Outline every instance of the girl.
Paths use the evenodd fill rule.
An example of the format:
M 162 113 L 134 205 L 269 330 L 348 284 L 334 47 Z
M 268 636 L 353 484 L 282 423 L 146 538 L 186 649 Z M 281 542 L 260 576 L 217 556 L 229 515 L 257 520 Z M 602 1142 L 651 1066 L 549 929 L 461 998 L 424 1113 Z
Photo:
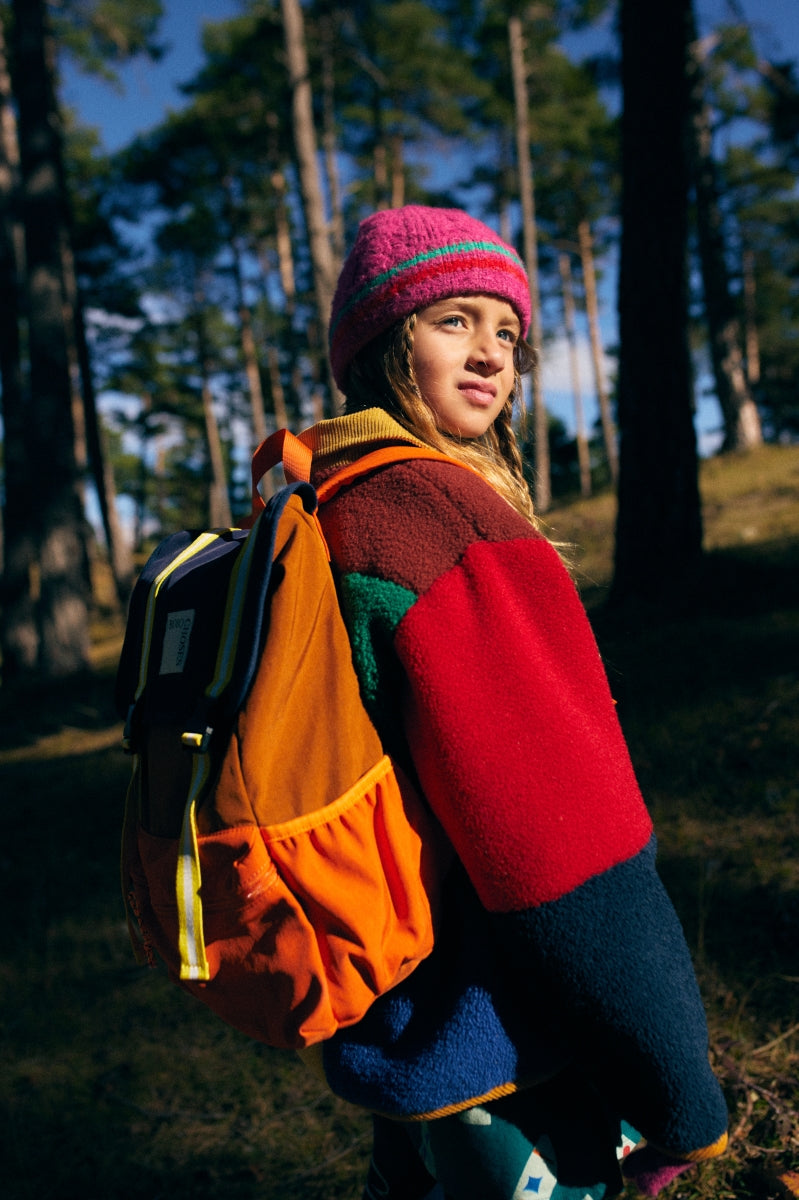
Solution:
M 329 328 L 333 373 L 347 400 L 346 413 L 300 435 L 313 452 L 313 482 L 380 445 L 422 445 L 444 450 L 453 462 L 410 460 L 386 466 L 337 493 L 321 510 L 364 699 L 388 751 L 418 783 L 453 852 L 434 952 L 410 977 L 377 1002 L 357 1026 L 339 1033 L 320 1050 L 326 1077 L 337 1094 L 378 1114 L 366 1199 L 415 1200 L 433 1188 L 455 1200 L 506 1200 L 526 1196 L 598 1200 L 618 1193 L 622 1182 L 617 1162 L 642 1134 L 647 1144 L 625 1159 L 625 1172 L 651 1196 L 692 1163 L 723 1153 L 727 1137 L 724 1099 L 709 1066 L 705 1017 L 682 931 L 655 871 L 652 826 L 638 789 L 591 630 L 567 571 L 536 525 L 511 422 L 522 373 L 531 367 L 529 286 L 521 260 L 491 229 L 458 210 L 411 206 L 375 214 L 362 223 L 338 283 Z

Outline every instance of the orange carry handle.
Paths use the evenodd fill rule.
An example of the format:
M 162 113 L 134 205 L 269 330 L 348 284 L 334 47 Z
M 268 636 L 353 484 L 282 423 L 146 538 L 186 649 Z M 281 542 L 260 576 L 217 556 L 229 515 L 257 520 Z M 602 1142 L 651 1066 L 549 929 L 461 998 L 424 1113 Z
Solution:
M 251 469 L 252 481 L 252 510 L 255 515 L 266 506 L 258 490 L 258 484 L 266 472 L 281 463 L 288 482 L 310 481 L 312 451 L 287 429 L 281 429 L 268 437 L 258 446 L 252 457 Z

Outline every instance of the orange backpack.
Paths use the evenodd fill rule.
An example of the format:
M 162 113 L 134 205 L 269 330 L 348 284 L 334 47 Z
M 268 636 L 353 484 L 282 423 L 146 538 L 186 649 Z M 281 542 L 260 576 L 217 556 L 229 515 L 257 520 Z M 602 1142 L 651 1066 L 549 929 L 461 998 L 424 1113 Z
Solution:
M 123 832 L 122 873 L 131 936 L 139 961 L 165 960 L 170 976 L 238 1030 L 276 1047 L 298 1048 L 318 1042 L 360 1019 L 374 1000 L 406 976 L 432 950 L 441 836 L 414 788 L 387 756 L 363 706 L 309 478 L 311 451 L 285 430 L 264 441 L 253 457 L 253 514 L 246 527 L 174 534 L 156 548 L 134 588 L 117 681 L 117 704 L 126 720 L 125 744 L 134 757 Z M 437 452 L 405 446 L 375 452 L 338 472 L 319 489 L 320 502 L 354 479 L 391 461 L 413 457 L 443 458 Z M 289 481 L 265 506 L 256 487 L 263 473 L 281 461 Z

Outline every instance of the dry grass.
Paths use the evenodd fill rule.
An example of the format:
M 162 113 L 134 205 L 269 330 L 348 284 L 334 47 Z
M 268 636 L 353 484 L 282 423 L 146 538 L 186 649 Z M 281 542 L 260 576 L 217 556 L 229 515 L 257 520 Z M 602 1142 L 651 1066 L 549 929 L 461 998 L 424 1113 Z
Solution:
M 110 705 L 110 676 L 119 630 L 106 617 L 95 642 L 97 676 L 80 687 L 27 702 L 0 692 L 0 768 L 5 818 L 0 874 L 5 920 L 0 928 L 0 1131 L 3 1196 L 13 1200 L 300 1200 L 358 1200 L 368 1151 L 369 1119 L 331 1097 L 292 1056 L 258 1047 L 228 1029 L 156 974 L 142 974 L 130 958 L 116 879 L 117 846 L 128 763 L 117 747 L 119 728 Z M 605 495 L 551 513 L 554 533 L 579 547 L 578 568 L 639 774 L 659 831 L 662 871 L 692 943 L 709 1014 L 715 1062 L 727 1094 L 735 1139 L 729 1156 L 678 1181 L 668 1194 L 675 1200 L 786 1197 L 790 1171 L 799 1172 L 799 791 L 797 777 L 799 649 L 799 448 L 768 448 L 754 456 L 703 464 L 707 562 L 696 610 L 677 617 L 653 609 L 620 619 L 599 606 L 611 570 L 613 501 Z

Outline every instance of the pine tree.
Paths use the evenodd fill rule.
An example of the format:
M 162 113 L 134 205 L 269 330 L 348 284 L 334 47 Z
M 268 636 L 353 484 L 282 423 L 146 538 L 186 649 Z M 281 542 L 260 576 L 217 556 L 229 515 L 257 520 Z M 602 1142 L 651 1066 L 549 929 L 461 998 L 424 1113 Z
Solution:
M 29 393 L 26 399 L 26 422 L 36 437 L 36 446 L 28 445 L 28 463 L 32 472 L 46 463 L 48 486 L 25 487 L 38 581 L 33 607 L 22 576 L 10 579 L 11 596 L 3 611 L 3 658 L 7 679 L 34 671 L 44 678 L 74 675 L 88 668 L 88 616 L 89 584 L 86 530 L 78 489 L 62 266 L 62 251 L 66 233 L 66 199 L 63 188 L 62 148 L 55 90 L 53 47 L 44 0 L 14 1 L 14 92 L 18 110 L 22 212 L 25 234 L 25 287 L 29 364 Z M 17 556 L 16 537 L 29 544 L 29 531 L 16 528 L 5 521 L 9 561 L 23 567 Z
M 5 680 L 73 676 L 88 667 L 88 620 L 90 595 L 88 529 L 83 511 L 80 436 L 90 400 L 73 386 L 80 360 L 86 358 L 75 275 L 71 217 L 57 89 L 56 49 L 44 0 L 28 4 L 15 0 L 10 7 L 13 42 L 13 101 L 18 121 L 19 174 L 17 211 L 25 228 L 24 258 L 17 250 L 13 263 L 21 305 L 9 305 L 10 329 L 4 343 L 4 398 L 6 471 L 4 507 L 6 562 L 1 635 Z M 79 4 L 67 3 L 59 9 L 58 34 L 77 53 L 102 44 L 118 59 L 145 46 L 160 9 L 159 0 L 134 0 L 122 12 L 113 0 L 99 0 L 89 13 Z M 4 160 L 11 165 L 9 108 L 4 104 Z M 5 287 L 10 287 L 10 259 L 5 255 Z M 48 486 L 39 482 L 44 463 Z M 10 211 L 4 198 L 4 220 Z

